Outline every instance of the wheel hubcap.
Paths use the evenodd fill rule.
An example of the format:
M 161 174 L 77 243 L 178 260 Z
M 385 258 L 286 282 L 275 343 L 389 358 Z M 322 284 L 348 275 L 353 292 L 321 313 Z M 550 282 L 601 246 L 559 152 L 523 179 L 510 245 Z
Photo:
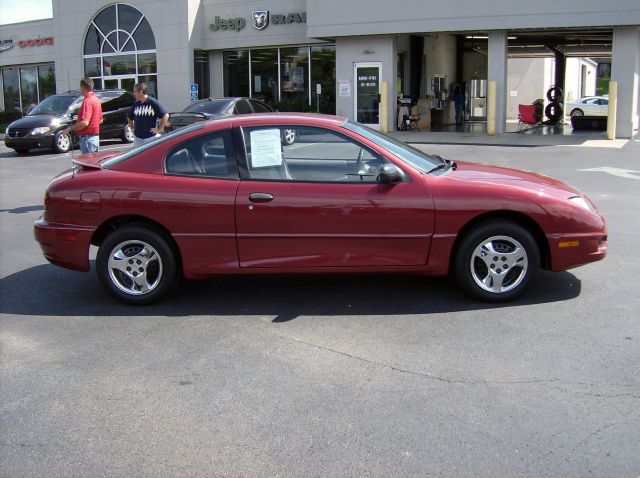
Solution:
M 143 241 L 130 240 L 121 243 L 112 249 L 108 264 L 109 275 L 114 285 L 123 292 L 132 295 L 144 295 L 157 288 L 161 280 L 163 271 L 161 258 L 158 252 L 149 244 Z
M 285 130 L 284 137 L 285 135 L 285 141 L 289 144 L 293 143 L 295 139 L 295 132 L 292 130 Z
M 66 150 L 69 146 L 70 142 L 69 136 L 65 134 L 61 134 L 58 136 L 57 143 L 58 147 L 62 150 Z
M 470 262 L 470 268 L 472 276 L 477 285 L 486 291 L 494 293 L 502 293 L 507 292 L 515 288 L 524 280 L 528 267 L 528 259 L 524 247 L 516 240 L 507 236 L 493 236 L 480 243 L 473 252 Z

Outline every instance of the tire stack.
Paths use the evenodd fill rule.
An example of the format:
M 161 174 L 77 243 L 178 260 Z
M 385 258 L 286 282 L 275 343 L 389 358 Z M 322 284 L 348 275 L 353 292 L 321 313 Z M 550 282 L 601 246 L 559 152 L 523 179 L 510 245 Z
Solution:
M 545 109 L 545 115 L 548 119 L 547 124 L 556 124 L 564 118 L 563 96 L 563 92 L 561 88 L 556 86 L 553 86 L 548 89 L 546 96 L 549 101 Z

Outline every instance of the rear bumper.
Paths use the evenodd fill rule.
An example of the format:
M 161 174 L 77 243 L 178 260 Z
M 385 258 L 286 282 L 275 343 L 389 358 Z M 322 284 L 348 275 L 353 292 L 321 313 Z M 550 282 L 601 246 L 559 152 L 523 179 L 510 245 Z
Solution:
M 89 260 L 88 255 L 91 238 L 94 232 L 94 228 L 72 225 L 53 223 L 49 223 L 41 217 L 34 223 L 34 235 L 41 248 L 46 259 L 53 264 L 66 268 L 81 271 L 89 271 Z
M 38 148 L 51 148 L 54 143 L 54 137 L 53 133 L 48 135 L 16 137 L 14 138 L 5 135 L 4 140 L 6 146 L 10 148 L 27 148 L 31 149 Z

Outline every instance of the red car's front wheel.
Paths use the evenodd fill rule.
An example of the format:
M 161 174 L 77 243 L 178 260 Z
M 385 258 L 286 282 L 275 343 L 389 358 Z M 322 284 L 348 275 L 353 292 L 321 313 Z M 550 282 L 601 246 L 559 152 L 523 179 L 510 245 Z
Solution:
M 509 221 L 494 221 L 480 225 L 470 232 L 461 242 L 455 258 L 454 271 L 457 279 L 463 289 L 471 295 L 484 301 L 497 302 L 512 300 L 523 293 L 540 267 L 540 253 L 534 238 L 524 227 Z

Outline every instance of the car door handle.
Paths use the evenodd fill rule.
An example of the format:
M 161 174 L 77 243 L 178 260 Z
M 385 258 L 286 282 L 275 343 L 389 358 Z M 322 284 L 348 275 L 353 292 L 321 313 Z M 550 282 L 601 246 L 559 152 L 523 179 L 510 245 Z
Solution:
M 274 198 L 274 196 L 270 194 L 266 193 L 251 193 L 249 197 L 249 201 L 256 203 L 263 203 L 272 201 Z

